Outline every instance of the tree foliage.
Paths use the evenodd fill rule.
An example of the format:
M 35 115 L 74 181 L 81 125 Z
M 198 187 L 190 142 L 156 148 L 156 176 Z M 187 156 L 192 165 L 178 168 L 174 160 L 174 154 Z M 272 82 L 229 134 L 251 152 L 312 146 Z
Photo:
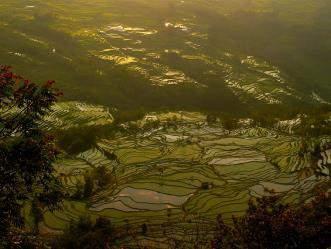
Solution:
M 40 129 L 38 125 L 44 115 L 49 111 L 51 106 L 61 94 L 59 91 L 53 88 L 53 81 L 49 81 L 40 86 L 29 81 L 11 72 L 10 67 L 2 66 L 0 68 L 0 190 L 0 241 L 2 241 L 2 246 L 9 247 L 5 244 L 10 242 L 7 237 L 11 232 L 12 228 L 17 227 L 22 227 L 24 224 L 24 219 L 21 214 L 21 210 L 26 201 L 34 201 L 34 205 L 45 207 L 52 209 L 56 208 L 62 197 L 61 189 L 58 181 L 53 175 L 53 169 L 52 164 L 58 153 L 53 142 L 53 138 Z
M 279 196 L 264 197 L 255 201 L 250 201 L 248 210 L 244 216 L 240 218 L 233 218 L 233 226 L 226 225 L 220 215 L 218 218 L 218 223 L 217 234 L 212 244 L 213 249 L 241 248 L 248 249 L 269 249 L 292 248 L 305 248 L 309 249 L 318 248 L 322 249 L 331 247 L 331 198 L 330 193 L 321 193 L 309 203 L 296 208 L 288 205 L 281 204 Z
M 52 248 L 59 249 L 94 249 L 109 248 L 115 243 L 116 239 L 110 220 L 101 217 L 96 219 L 93 223 L 89 217 L 80 217 L 79 221 L 72 221 L 67 229 L 63 235 L 56 239 L 53 243 Z

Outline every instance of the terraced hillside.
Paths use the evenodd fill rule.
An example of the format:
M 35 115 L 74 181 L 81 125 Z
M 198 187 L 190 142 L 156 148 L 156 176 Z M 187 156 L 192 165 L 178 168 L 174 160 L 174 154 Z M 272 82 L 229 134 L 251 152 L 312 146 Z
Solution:
M 233 130 L 227 130 L 219 123 L 207 125 L 205 116 L 199 113 L 185 112 L 148 114 L 144 119 L 136 122 L 136 127 L 143 127 L 157 121 L 158 125 L 147 130 L 142 128 L 137 132 L 132 133 L 126 124 L 121 125 L 123 130 L 111 138 L 100 138 L 95 147 L 75 155 L 63 154 L 55 166 L 59 178 L 69 193 L 75 193 L 79 188 L 83 188 L 86 174 L 96 168 L 105 167 L 113 176 L 111 184 L 104 188 L 94 192 L 89 198 L 80 200 L 66 200 L 62 211 L 44 213 L 44 220 L 40 227 L 43 233 L 55 233 L 65 229 L 69 222 L 89 214 L 93 218 L 101 216 L 110 218 L 115 225 L 123 230 L 123 239 L 121 243 L 133 246 L 146 245 L 157 248 L 176 248 L 177 244 L 189 249 L 198 239 L 200 244 L 208 246 L 214 228 L 216 216 L 221 213 L 228 222 L 232 215 L 241 215 L 246 210 L 249 198 L 275 194 L 281 195 L 284 202 L 299 203 L 310 198 L 309 190 L 320 183 L 329 183 L 331 159 L 329 145 L 331 137 L 316 138 L 306 145 L 308 151 L 318 145 L 322 148 L 320 159 L 313 166 L 310 153 L 301 154 L 302 142 L 301 138 L 276 131 L 257 127 L 244 127 Z M 69 112 L 63 120 L 71 124 L 85 122 L 82 118 Z M 320 172 L 319 177 L 314 174 L 298 177 L 304 169 Z M 59 110 L 53 114 L 53 123 L 56 124 L 56 115 L 63 116 L 64 111 Z M 96 107 L 90 106 L 92 112 L 98 117 L 109 117 L 94 112 Z M 143 224 L 147 224 L 147 232 L 141 233 Z M 58 105 L 67 108 L 71 103 Z
M 328 0 L 280 1 L 262 0 L 211 1 L 149 0 L 118 1 L 100 0 L 96 1 L 78 0 L 69 1 L 59 0 L 3 0 L 0 4 L 0 63 L 13 65 L 22 74 L 37 81 L 56 79 L 68 99 L 83 100 L 110 106 L 159 108 L 164 106 L 197 109 L 215 109 L 229 111 L 227 106 L 237 110 L 247 109 L 247 105 L 301 103 L 329 103 L 331 99 L 330 82 L 328 67 L 330 60 L 330 39 L 328 11 L 331 6 Z
M 102 126 L 105 125 L 109 125 L 113 123 L 114 119 L 108 108 L 101 106 L 91 105 L 79 102 L 63 102 L 54 105 L 51 110 L 49 115 L 44 118 L 41 125 L 44 129 L 53 130 L 59 129 L 66 130 L 75 127 Z

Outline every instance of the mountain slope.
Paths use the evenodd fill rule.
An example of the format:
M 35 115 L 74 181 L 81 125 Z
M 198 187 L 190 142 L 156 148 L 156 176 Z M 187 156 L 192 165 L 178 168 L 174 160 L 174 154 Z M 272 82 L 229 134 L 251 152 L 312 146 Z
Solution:
M 212 109 L 228 111 L 245 109 L 247 104 L 254 105 L 277 104 L 326 103 L 331 101 L 330 78 L 328 72 L 331 56 L 329 24 L 328 14 L 331 9 L 331 5 L 327 0 L 309 1 L 251 1 L 247 0 L 227 1 L 181 1 L 177 0 L 161 1 L 136 0 L 132 1 L 112 1 L 100 0 L 96 1 L 76 0 L 72 1 L 56 0 L 43 1 L 37 0 L 5 0 L 0 2 L 0 63 L 13 65 L 21 73 L 35 80 L 56 79 L 68 99 L 82 100 L 125 108 L 136 108 L 140 107 L 153 108 L 167 107 L 199 109 Z

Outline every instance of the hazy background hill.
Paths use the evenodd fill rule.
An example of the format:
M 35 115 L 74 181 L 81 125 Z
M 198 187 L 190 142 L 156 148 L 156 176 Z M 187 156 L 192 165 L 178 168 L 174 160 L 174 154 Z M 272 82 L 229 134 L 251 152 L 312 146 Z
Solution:
M 327 0 L 213 0 L 206 1 L 198 0 L 183 1 L 175 0 L 160 1 L 156 0 L 123 0 L 119 1 L 103 0 L 88 1 L 84 0 L 1 0 L 0 5 L 0 64 L 8 64 L 14 66 L 16 71 L 36 81 L 55 79 L 67 98 L 123 108 L 134 109 L 143 107 L 147 109 L 166 108 L 176 108 L 233 111 L 246 109 L 268 104 L 287 104 L 296 105 L 326 103 L 331 101 L 331 82 L 329 69 L 331 61 L 331 2 Z

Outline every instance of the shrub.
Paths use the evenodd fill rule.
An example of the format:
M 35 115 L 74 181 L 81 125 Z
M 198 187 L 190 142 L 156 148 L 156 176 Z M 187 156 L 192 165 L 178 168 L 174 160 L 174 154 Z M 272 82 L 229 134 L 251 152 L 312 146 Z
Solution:
M 297 208 L 286 205 L 280 203 L 280 198 L 276 196 L 266 197 L 249 202 L 249 207 L 245 215 L 240 218 L 233 218 L 233 226 L 226 225 L 220 215 L 218 218 L 218 224 L 217 233 L 212 244 L 213 249 L 239 248 L 252 249 L 274 249 L 291 248 L 322 249 L 331 247 L 331 199 L 329 193 L 320 193 L 314 200 Z
M 82 217 L 76 222 L 71 222 L 68 228 L 63 235 L 55 239 L 53 242 L 52 248 L 57 249 L 99 249 L 108 248 L 115 243 L 116 239 L 110 220 L 100 217 L 93 223 L 89 217 Z

